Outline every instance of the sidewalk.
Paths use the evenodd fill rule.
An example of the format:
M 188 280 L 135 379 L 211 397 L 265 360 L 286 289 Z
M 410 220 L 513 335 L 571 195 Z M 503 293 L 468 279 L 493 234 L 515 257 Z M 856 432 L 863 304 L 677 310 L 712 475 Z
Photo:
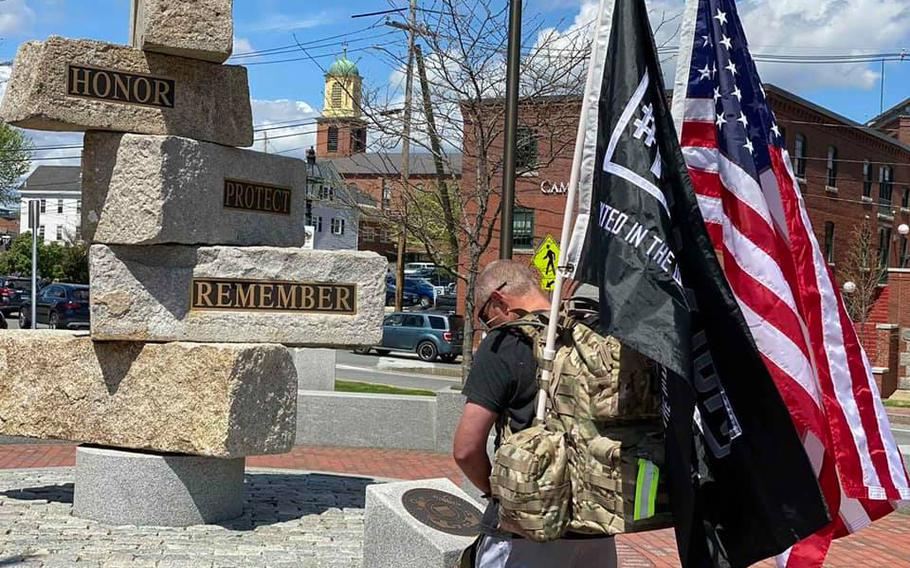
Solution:
M 315 471 L 385 478 L 412 479 L 448 477 L 458 484 L 462 479 L 454 462 L 449 456 L 427 452 L 297 446 L 289 453 L 276 456 L 262 456 L 249 458 L 247 463 L 249 467 Z M 910 539 L 905 538 L 910 532 L 910 515 L 894 513 L 857 534 L 835 542 L 828 557 L 826 565 L 832 568 L 872 568 L 910 566 Z M 666 530 L 622 536 L 617 539 L 622 568 L 673 568 L 679 566 L 674 536 L 671 530 Z M 18 445 L 0 445 L 0 469 L 40 468 L 73 466 L 75 462 L 75 446 L 67 444 Z M 770 568 L 774 566 L 773 561 L 764 561 L 757 566 Z

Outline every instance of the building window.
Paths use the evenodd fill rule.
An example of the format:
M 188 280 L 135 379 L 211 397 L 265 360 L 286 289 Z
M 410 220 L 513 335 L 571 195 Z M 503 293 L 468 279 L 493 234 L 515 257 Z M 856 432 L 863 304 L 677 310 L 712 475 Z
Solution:
M 59 214 L 63 214 L 64 210 L 64 203 L 63 199 L 58 199 L 57 202 L 57 213 Z
M 47 204 L 46 199 L 41 199 L 40 202 L 40 213 L 46 213 L 46 208 Z
M 893 170 L 891 166 L 884 166 L 879 168 L 879 203 L 880 207 L 889 209 L 881 212 L 885 214 L 890 214 L 890 208 L 892 201 L 892 192 Z
M 357 153 L 365 151 L 366 138 L 364 129 L 353 129 L 351 136 L 351 144 L 352 152 Z
M 320 186 L 320 199 L 327 201 L 334 201 L 334 188 L 330 186 Z
M 901 204 L 902 209 L 906 209 L 910 208 L 910 186 L 904 188 Z
M 807 142 L 805 136 L 801 134 L 796 134 L 794 151 L 795 161 L 795 168 L 797 177 L 803 180 L 806 178 L 807 148 Z
M 56 241 L 62 241 L 63 239 L 63 229 L 61 226 L 57 226 L 56 229 Z
M 885 227 L 879 228 L 879 268 L 886 268 L 889 264 L 891 237 L 891 228 Z
M 835 226 L 833 222 L 827 221 L 824 226 L 825 234 L 825 256 L 826 260 L 829 264 L 834 263 L 834 232 Z
M 77 215 L 81 215 L 82 202 L 81 200 L 77 200 L 76 205 L 76 211 Z
M 513 213 L 513 248 L 528 250 L 533 248 L 534 226 L 534 210 L 516 207 Z
M 43 225 L 39 225 L 38 231 L 38 235 L 39 239 L 43 241 L 45 237 L 45 226 Z M 42 202 L 44 201 L 43 199 Z
M 313 202 L 311 199 L 307 199 L 305 203 L 305 225 L 309 226 L 313 226 Z
M 862 173 L 863 171 L 863 197 L 871 198 L 873 180 L 872 175 L 872 170 L 870 162 L 864 159 Z
M 328 128 L 327 139 L 327 152 L 337 152 L 338 150 L 339 131 L 337 127 L 333 126 Z
M 344 235 L 345 231 L 345 219 L 341 218 L 333 218 L 331 221 L 331 229 L 333 234 L 338 235 Z
M 516 168 L 519 172 L 526 171 L 533 171 L 537 169 L 538 165 L 539 152 L 537 132 L 533 129 L 526 127 L 519 127 L 516 132 L 516 153 L 515 158 Z
M 900 238 L 900 247 L 899 268 L 906 268 L 907 261 L 908 255 L 908 240 L 907 236 L 901 235 Z
M 364 242 L 374 242 L 376 239 L 376 231 L 375 227 L 369 226 L 365 226 L 361 228 L 361 237 Z
M 334 82 L 331 88 L 331 104 L 333 108 L 342 108 L 343 104 L 343 88 L 341 84 L 337 82 Z
M 322 216 L 316 216 L 314 219 L 315 223 L 314 224 L 316 231 L 321 233 L 323 231 L 322 220 Z
M 829 146 L 827 153 L 827 179 L 826 183 L 828 187 L 835 188 L 837 187 L 837 148 L 834 146 Z
M 77 225 L 75 229 L 75 239 L 76 243 L 80 243 L 83 241 L 82 232 L 81 226 Z
M 390 186 L 384 178 L 382 181 L 382 209 L 387 210 L 391 208 L 392 191 Z

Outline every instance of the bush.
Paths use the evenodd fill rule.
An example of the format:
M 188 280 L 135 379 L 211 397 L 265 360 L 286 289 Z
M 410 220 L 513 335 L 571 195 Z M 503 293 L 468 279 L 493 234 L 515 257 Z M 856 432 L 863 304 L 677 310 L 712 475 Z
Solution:
M 85 244 L 66 246 L 56 243 L 46 244 L 39 241 L 38 246 L 38 278 L 82 284 L 88 284 L 88 250 Z M 25 232 L 13 240 L 8 251 L 0 254 L 0 275 L 31 275 L 31 257 L 32 241 L 30 232 Z

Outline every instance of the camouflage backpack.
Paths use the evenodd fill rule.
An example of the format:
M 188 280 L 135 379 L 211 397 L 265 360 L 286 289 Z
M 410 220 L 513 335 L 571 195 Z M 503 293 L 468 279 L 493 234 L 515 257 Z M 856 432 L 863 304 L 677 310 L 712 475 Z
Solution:
M 560 538 L 565 532 L 612 535 L 625 532 L 638 532 L 672 526 L 662 468 L 664 451 L 658 379 L 648 359 L 595 330 L 596 310 L 567 310 L 560 319 L 550 382 L 540 386 L 549 393 L 545 419 L 524 430 L 512 434 L 506 419 L 502 443 L 495 455 L 491 480 L 492 490 L 500 505 L 500 527 L 542 543 Z M 531 341 L 540 371 L 546 363 L 543 357 L 546 335 L 545 316 L 530 314 L 508 325 L 517 328 Z

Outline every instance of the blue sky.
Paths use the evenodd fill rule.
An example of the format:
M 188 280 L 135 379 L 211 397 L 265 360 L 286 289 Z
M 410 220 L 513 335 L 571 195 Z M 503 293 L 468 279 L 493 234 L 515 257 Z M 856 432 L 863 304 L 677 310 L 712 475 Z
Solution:
M 357 31 L 377 22 L 377 18 L 350 19 L 352 14 L 406 6 L 405 0 L 348 0 L 341 2 L 302 2 L 298 0 L 235 0 L 235 54 L 292 45 L 296 41 L 309 42 L 344 34 L 349 36 L 311 44 L 310 53 L 316 57 L 319 66 L 298 51 L 253 58 L 238 57 L 231 61 L 244 64 L 295 58 L 299 61 L 248 66 L 256 125 L 313 118 L 322 106 L 323 70 L 341 50 L 340 42 L 346 39 L 369 88 L 388 84 L 395 71 L 373 46 L 380 45 L 396 50 L 403 42 L 402 32 L 380 25 L 366 31 Z M 901 0 L 745 0 L 738 4 L 754 52 L 820 55 L 910 49 L 910 1 Z M 55 35 L 89 38 L 118 43 L 127 43 L 130 0 L 3 0 L 0 5 L 0 60 L 12 60 L 19 42 Z M 879 107 L 879 64 L 845 66 L 764 64 L 759 68 L 764 80 L 770 81 L 861 122 L 877 114 Z M 592 16 L 595 5 L 591 0 L 528 0 L 525 16 L 564 31 Z M 886 108 L 910 96 L 910 55 L 907 61 L 887 64 L 884 96 Z M 298 156 L 299 149 L 312 142 L 312 125 L 274 133 L 299 135 L 272 141 L 272 147 Z M 682 10 L 682 0 L 648 0 L 655 13 L 674 14 Z M 35 133 L 35 143 L 41 145 L 79 138 L 73 134 Z

